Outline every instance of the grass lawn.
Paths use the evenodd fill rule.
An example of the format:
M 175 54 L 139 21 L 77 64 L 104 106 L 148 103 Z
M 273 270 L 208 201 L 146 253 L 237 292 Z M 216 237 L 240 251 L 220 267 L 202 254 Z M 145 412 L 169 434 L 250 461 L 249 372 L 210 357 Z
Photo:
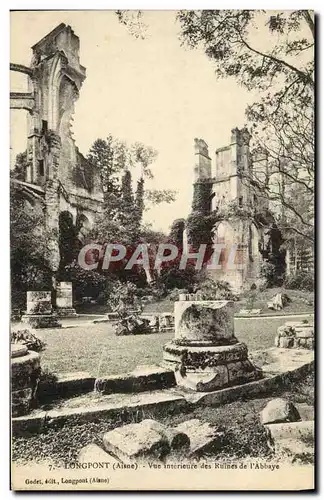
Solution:
M 288 290 L 281 288 L 271 288 L 263 291 L 250 291 L 241 296 L 239 301 L 234 303 L 234 313 L 237 314 L 242 309 L 247 309 L 251 308 L 256 309 L 261 309 L 261 314 L 272 315 L 282 315 L 294 313 L 314 313 L 314 292 L 295 290 Z M 174 302 L 167 298 L 161 300 L 153 303 L 147 304 L 144 309 L 144 313 L 159 312 L 157 313 L 168 312 L 173 312 L 174 308 Z M 282 311 L 276 311 L 268 309 L 267 304 L 277 293 L 286 293 L 291 300 Z M 253 301 L 251 299 L 252 295 L 255 297 Z
M 86 371 L 97 377 L 112 374 L 128 372 L 140 365 L 149 364 L 159 364 L 162 359 L 162 351 L 163 345 L 174 337 L 173 332 L 148 335 L 130 336 L 115 336 L 112 325 L 105 323 L 93 325 L 85 322 L 83 326 L 64 329 L 37 330 L 37 335 L 47 343 L 47 347 L 41 354 L 42 367 L 47 368 L 53 373 L 80 371 Z M 235 334 L 239 340 L 246 343 L 250 351 L 273 346 L 277 328 L 285 322 L 280 318 L 266 319 L 262 318 L 252 319 L 237 318 L 235 322 Z M 289 320 L 295 320 L 292 316 Z

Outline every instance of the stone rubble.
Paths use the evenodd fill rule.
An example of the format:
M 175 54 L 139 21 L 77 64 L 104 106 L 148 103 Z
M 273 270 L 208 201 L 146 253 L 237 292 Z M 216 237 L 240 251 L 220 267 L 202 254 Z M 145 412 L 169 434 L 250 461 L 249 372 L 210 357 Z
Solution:
M 288 422 L 294 422 L 300 420 L 300 416 L 298 411 L 294 404 L 291 402 L 281 398 L 277 398 L 268 402 L 264 409 L 261 412 L 260 416 L 262 424 L 270 424 Z
M 198 419 L 191 419 L 179 424 L 176 428 L 176 430 L 182 432 L 188 436 L 190 440 L 190 445 L 189 456 L 194 457 L 192 456 L 198 457 L 206 453 L 217 451 L 221 448 L 223 440 L 224 434 L 208 423 L 204 423 Z
M 129 424 L 115 429 L 104 434 L 103 438 L 104 448 L 108 453 L 112 453 L 121 460 L 126 462 L 149 457 L 159 460 L 163 459 L 170 451 L 170 446 L 167 437 L 158 431 L 154 421 L 146 420 L 139 423 Z
M 277 331 L 277 335 L 274 342 L 276 347 L 285 348 L 292 348 L 296 349 L 301 348 L 306 349 L 313 350 L 315 346 L 314 325 L 313 323 L 293 322 L 286 322 L 284 325 L 279 327 Z

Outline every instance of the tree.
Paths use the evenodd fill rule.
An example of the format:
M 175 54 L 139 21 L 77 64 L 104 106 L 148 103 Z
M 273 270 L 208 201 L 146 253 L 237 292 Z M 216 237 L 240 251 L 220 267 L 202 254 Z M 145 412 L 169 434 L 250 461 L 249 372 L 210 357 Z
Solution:
M 265 198 L 275 210 L 279 226 L 288 237 L 313 239 L 314 212 L 314 15 L 309 11 L 288 11 L 282 12 L 237 10 L 181 11 L 177 15 L 181 25 L 181 40 L 190 47 L 202 47 L 207 55 L 214 63 L 217 77 L 232 77 L 249 90 L 259 91 L 260 100 L 247 107 L 248 126 L 251 137 L 251 168 L 241 174 L 248 184 L 253 186 L 258 197 Z
M 203 48 L 206 54 L 215 64 L 215 69 L 217 77 L 235 77 L 238 82 L 250 90 L 258 89 L 265 91 L 278 85 L 282 96 L 289 85 L 295 88 L 300 85 L 314 87 L 313 75 L 314 71 L 313 51 L 314 43 L 314 17 L 311 11 L 284 11 L 280 12 L 253 10 L 205 10 L 201 11 L 180 11 L 177 16 L 181 26 L 181 40 L 191 48 L 199 46 Z M 310 57 L 295 57 L 308 52 L 312 53 Z
M 104 194 L 104 206 L 103 213 L 99 216 L 95 227 L 90 236 L 102 242 L 115 241 L 122 243 L 132 243 L 141 237 L 141 225 L 144 210 L 149 202 L 154 204 L 174 201 L 175 193 L 170 190 L 149 190 L 145 188 L 145 178 L 153 179 L 153 175 L 150 166 L 157 157 L 157 151 L 139 142 L 134 143 L 129 146 L 124 142 L 114 138 L 110 134 L 106 140 L 97 139 L 91 148 L 88 157 L 89 161 L 100 170 Z M 137 189 L 134 198 L 132 179 L 133 170 L 141 171 L 140 176 L 137 182 Z
M 12 300 L 13 306 L 23 307 L 26 299 L 26 291 L 46 289 L 50 286 L 50 273 L 48 263 L 45 258 L 48 238 L 44 223 L 44 214 L 41 206 L 28 203 L 22 194 L 20 186 L 12 183 L 10 195 L 10 248 L 11 284 Z
M 21 181 L 25 181 L 26 179 L 27 159 L 27 151 L 24 151 L 24 152 L 17 154 L 14 167 L 10 172 L 10 174 L 11 178 L 16 179 Z
M 242 86 L 259 93 L 259 100 L 247 108 L 248 127 L 251 134 L 251 156 L 254 167 L 248 172 L 244 172 L 245 180 L 254 186 L 258 196 L 266 198 L 277 210 L 278 222 L 286 237 L 313 239 L 314 213 L 314 39 L 315 29 L 313 12 L 306 10 L 283 11 L 239 10 L 210 10 L 194 11 L 178 11 L 177 16 L 181 29 L 180 36 L 182 44 L 190 48 L 201 48 L 212 61 L 218 78 L 233 78 Z M 135 26 L 134 17 L 142 22 L 145 14 L 138 12 L 130 16 L 128 12 L 118 11 L 118 17 L 121 22 L 130 28 L 130 32 L 134 35 Z M 298 201 L 297 205 L 295 197 L 298 191 Z

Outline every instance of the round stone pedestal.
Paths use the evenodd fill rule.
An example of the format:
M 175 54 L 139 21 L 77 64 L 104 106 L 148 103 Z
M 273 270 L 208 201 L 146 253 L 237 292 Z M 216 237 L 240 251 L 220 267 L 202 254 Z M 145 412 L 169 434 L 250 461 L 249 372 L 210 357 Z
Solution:
M 27 414 L 30 410 L 30 405 L 36 391 L 40 374 L 40 355 L 33 351 L 28 351 L 25 345 L 21 344 L 11 344 L 11 392 L 12 416 L 15 417 Z
M 198 391 L 211 391 L 220 389 L 230 386 L 242 384 L 260 378 L 262 374 L 261 370 L 257 369 L 248 358 L 248 350 L 246 345 L 239 342 L 234 335 L 234 326 L 233 303 L 228 301 L 180 301 L 175 303 L 175 339 L 164 346 L 163 351 L 163 359 L 166 366 L 175 369 L 176 378 L 178 385 Z

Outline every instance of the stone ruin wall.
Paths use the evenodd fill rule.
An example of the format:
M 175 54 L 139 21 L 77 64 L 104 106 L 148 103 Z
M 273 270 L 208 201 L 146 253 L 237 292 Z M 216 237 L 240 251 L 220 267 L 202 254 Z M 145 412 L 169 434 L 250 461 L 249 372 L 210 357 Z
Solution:
M 77 216 L 82 216 L 88 229 L 94 222 L 96 214 L 102 210 L 103 198 L 99 172 L 95 171 L 76 147 L 72 131 L 72 126 L 75 102 L 78 98 L 82 84 L 86 76 L 86 69 L 80 64 L 79 55 L 80 43 L 72 28 L 62 23 L 32 47 L 33 54 L 30 67 L 14 64 L 9 65 L 11 70 L 20 71 L 28 76 L 29 93 L 10 93 L 10 104 L 12 109 L 26 109 L 30 112 L 28 117 L 27 168 L 25 182 L 21 182 L 22 189 L 35 194 L 35 201 L 40 197 L 44 200 L 46 227 L 51 230 L 52 237 L 48 244 L 48 257 L 53 273 L 58 269 L 60 259 L 58 242 L 59 234 L 59 214 L 65 211 L 71 213 L 75 225 Z

